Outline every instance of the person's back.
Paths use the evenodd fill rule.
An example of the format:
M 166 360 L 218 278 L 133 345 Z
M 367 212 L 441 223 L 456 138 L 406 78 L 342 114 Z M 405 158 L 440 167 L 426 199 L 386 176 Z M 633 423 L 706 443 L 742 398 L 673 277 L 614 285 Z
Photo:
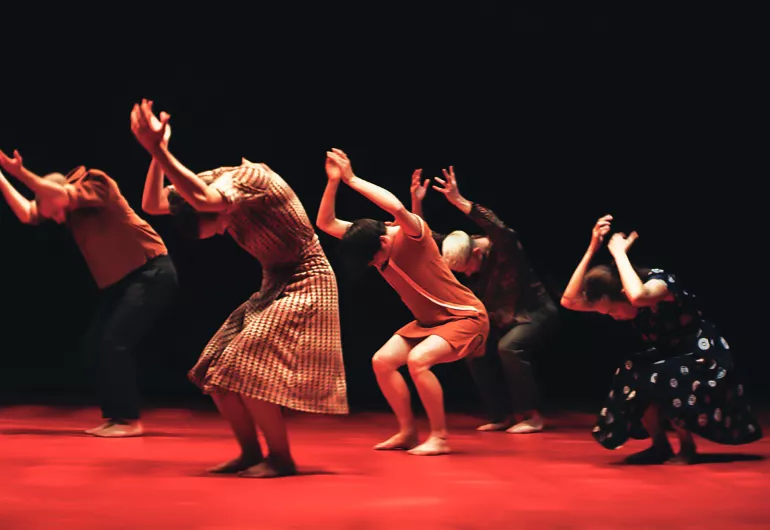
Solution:
M 130 207 L 115 181 L 102 171 L 81 166 L 70 172 L 66 181 L 72 185 L 70 196 L 70 208 L 67 214 L 67 224 L 87 263 L 97 285 L 102 289 L 118 281 L 153 258 L 167 254 L 166 246 L 155 230 Z
M 227 231 L 240 246 L 259 260 L 263 267 L 269 268 L 300 263 L 309 252 L 320 251 L 318 238 L 304 208 L 296 194 L 286 181 L 266 165 L 245 161 L 241 166 L 221 168 L 198 174 L 203 180 L 211 179 L 213 188 L 221 192 L 230 205 L 226 213 L 228 217 Z

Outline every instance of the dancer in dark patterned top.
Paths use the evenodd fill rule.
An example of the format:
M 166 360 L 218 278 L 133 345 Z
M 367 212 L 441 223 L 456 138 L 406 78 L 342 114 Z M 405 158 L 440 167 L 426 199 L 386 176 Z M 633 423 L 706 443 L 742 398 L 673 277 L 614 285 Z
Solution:
M 610 230 L 611 215 L 600 218 L 593 230 L 591 244 L 568 284 L 561 302 L 564 307 L 579 311 L 592 311 L 609 315 L 618 320 L 632 320 L 649 349 L 625 358 L 616 371 L 611 390 L 593 431 L 595 439 L 608 449 L 618 449 L 630 437 L 640 439 L 652 437 L 651 447 L 628 458 L 629 463 L 669 463 L 688 464 L 698 461 L 692 432 L 719 444 L 736 445 L 754 442 L 762 437 L 761 429 L 749 405 L 744 388 L 735 370 L 734 361 L 729 345 L 716 326 L 703 316 L 693 294 L 685 288 L 674 274 L 658 269 L 643 271 L 632 266 L 626 253 L 638 236 L 614 233 L 607 246 L 615 261 L 616 268 L 600 265 L 587 270 L 593 256 Z M 680 451 L 675 457 L 666 434 L 664 421 L 670 421 L 680 440 Z
M 513 434 L 527 434 L 543 430 L 544 420 L 538 409 L 538 392 L 531 364 L 534 354 L 544 346 L 558 324 L 558 309 L 532 268 L 515 231 L 504 224 L 490 209 L 467 200 L 460 193 L 452 166 L 443 172 L 446 179 L 435 179 L 441 185 L 432 187 L 443 194 L 448 201 L 464 213 L 482 229 L 484 236 L 471 236 L 461 230 L 445 235 L 434 232 L 433 236 L 442 250 L 442 258 L 452 270 L 468 277 L 467 284 L 482 301 L 489 313 L 491 327 L 485 356 L 467 359 L 468 365 L 488 410 L 491 422 L 479 427 L 480 431 L 506 431 Z M 411 191 L 413 212 L 422 216 L 422 203 L 430 180 L 421 181 L 421 169 L 413 173 Z M 503 369 L 496 368 L 500 363 Z
M 241 456 L 210 470 L 215 473 L 238 473 L 244 477 L 267 478 L 296 474 L 281 408 L 324 414 L 346 414 L 348 409 L 341 343 L 336 278 L 303 207 L 295 193 L 283 179 L 264 164 L 255 164 L 244 160 L 240 166 L 219 168 L 196 175 L 175 159 L 162 139 L 167 132 L 168 115 L 162 114 L 160 120 L 153 115 L 150 102 L 144 101 L 132 111 L 132 130 L 139 141 L 153 156 L 146 184 L 144 208 L 152 214 L 173 213 L 178 220 L 185 217 L 190 221 L 181 224 L 195 237 L 202 238 L 225 232 L 262 264 L 262 288 L 232 313 L 210 341 L 190 374 L 192 381 L 211 395 L 221 413 L 228 421 L 241 448 Z M 263 459 L 256 428 L 263 433 L 270 454 Z M 174 187 L 163 188 L 163 171 Z

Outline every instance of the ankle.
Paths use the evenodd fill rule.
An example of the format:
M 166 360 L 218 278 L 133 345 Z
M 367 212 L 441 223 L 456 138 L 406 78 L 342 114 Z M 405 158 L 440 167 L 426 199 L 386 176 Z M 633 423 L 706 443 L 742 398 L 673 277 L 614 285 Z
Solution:
M 439 439 L 446 440 L 448 436 L 447 430 L 446 429 L 442 429 L 440 430 L 431 430 L 430 435 L 429 433 L 429 438 L 435 438 Z
M 399 426 L 399 434 L 407 436 L 411 436 L 416 435 L 418 431 L 417 430 L 416 426 L 413 424 L 403 424 Z

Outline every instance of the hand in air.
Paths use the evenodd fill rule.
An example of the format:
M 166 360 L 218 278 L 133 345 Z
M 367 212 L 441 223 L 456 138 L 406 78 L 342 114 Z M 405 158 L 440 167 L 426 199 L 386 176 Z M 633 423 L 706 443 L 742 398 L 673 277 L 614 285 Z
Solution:
M 427 189 L 430 183 L 430 179 L 425 179 L 421 184 L 422 169 L 417 169 L 412 173 L 412 178 L 410 190 L 412 199 L 415 202 L 420 202 L 426 197 Z
M 598 219 L 592 231 L 592 239 L 594 243 L 600 244 L 603 242 L 604 238 L 609 232 L 611 228 L 611 223 L 613 219 L 612 215 L 606 215 Z
M 448 172 L 446 169 L 442 169 L 445 180 L 435 177 L 435 180 L 442 186 L 431 186 L 437 191 L 445 195 L 445 196 L 449 202 L 455 203 L 462 198 L 459 192 L 453 168 L 451 165 Z
M 0 166 L 4 169 L 10 174 L 16 176 L 23 167 L 23 161 L 21 156 L 18 150 L 14 150 L 14 157 L 12 158 L 8 157 L 4 152 L 0 150 Z
M 345 153 L 339 149 L 333 148 L 332 150 L 327 152 L 327 157 L 325 166 L 328 178 L 331 180 L 342 180 L 347 183 L 354 177 L 350 161 Z
M 154 115 L 152 108 L 153 102 L 143 99 L 141 104 L 135 104 L 131 113 L 131 129 L 134 135 L 142 146 L 150 152 L 163 145 L 164 138 L 171 132 L 167 130 L 167 126 L 170 116 L 163 111 L 160 115 L 160 119 Z
M 614 233 L 608 244 L 608 249 L 613 256 L 624 254 L 626 254 L 629 249 L 638 237 L 636 230 L 627 236 L 623 233 Z

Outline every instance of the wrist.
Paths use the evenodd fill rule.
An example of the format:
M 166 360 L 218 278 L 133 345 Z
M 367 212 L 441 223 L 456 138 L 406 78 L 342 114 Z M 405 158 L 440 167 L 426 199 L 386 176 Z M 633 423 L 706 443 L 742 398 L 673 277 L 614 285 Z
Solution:
M 472 203 L 460 195 L 459 197 L 450 200 L 451 203 L 466 214 L 470 213 L 472 209 Z

